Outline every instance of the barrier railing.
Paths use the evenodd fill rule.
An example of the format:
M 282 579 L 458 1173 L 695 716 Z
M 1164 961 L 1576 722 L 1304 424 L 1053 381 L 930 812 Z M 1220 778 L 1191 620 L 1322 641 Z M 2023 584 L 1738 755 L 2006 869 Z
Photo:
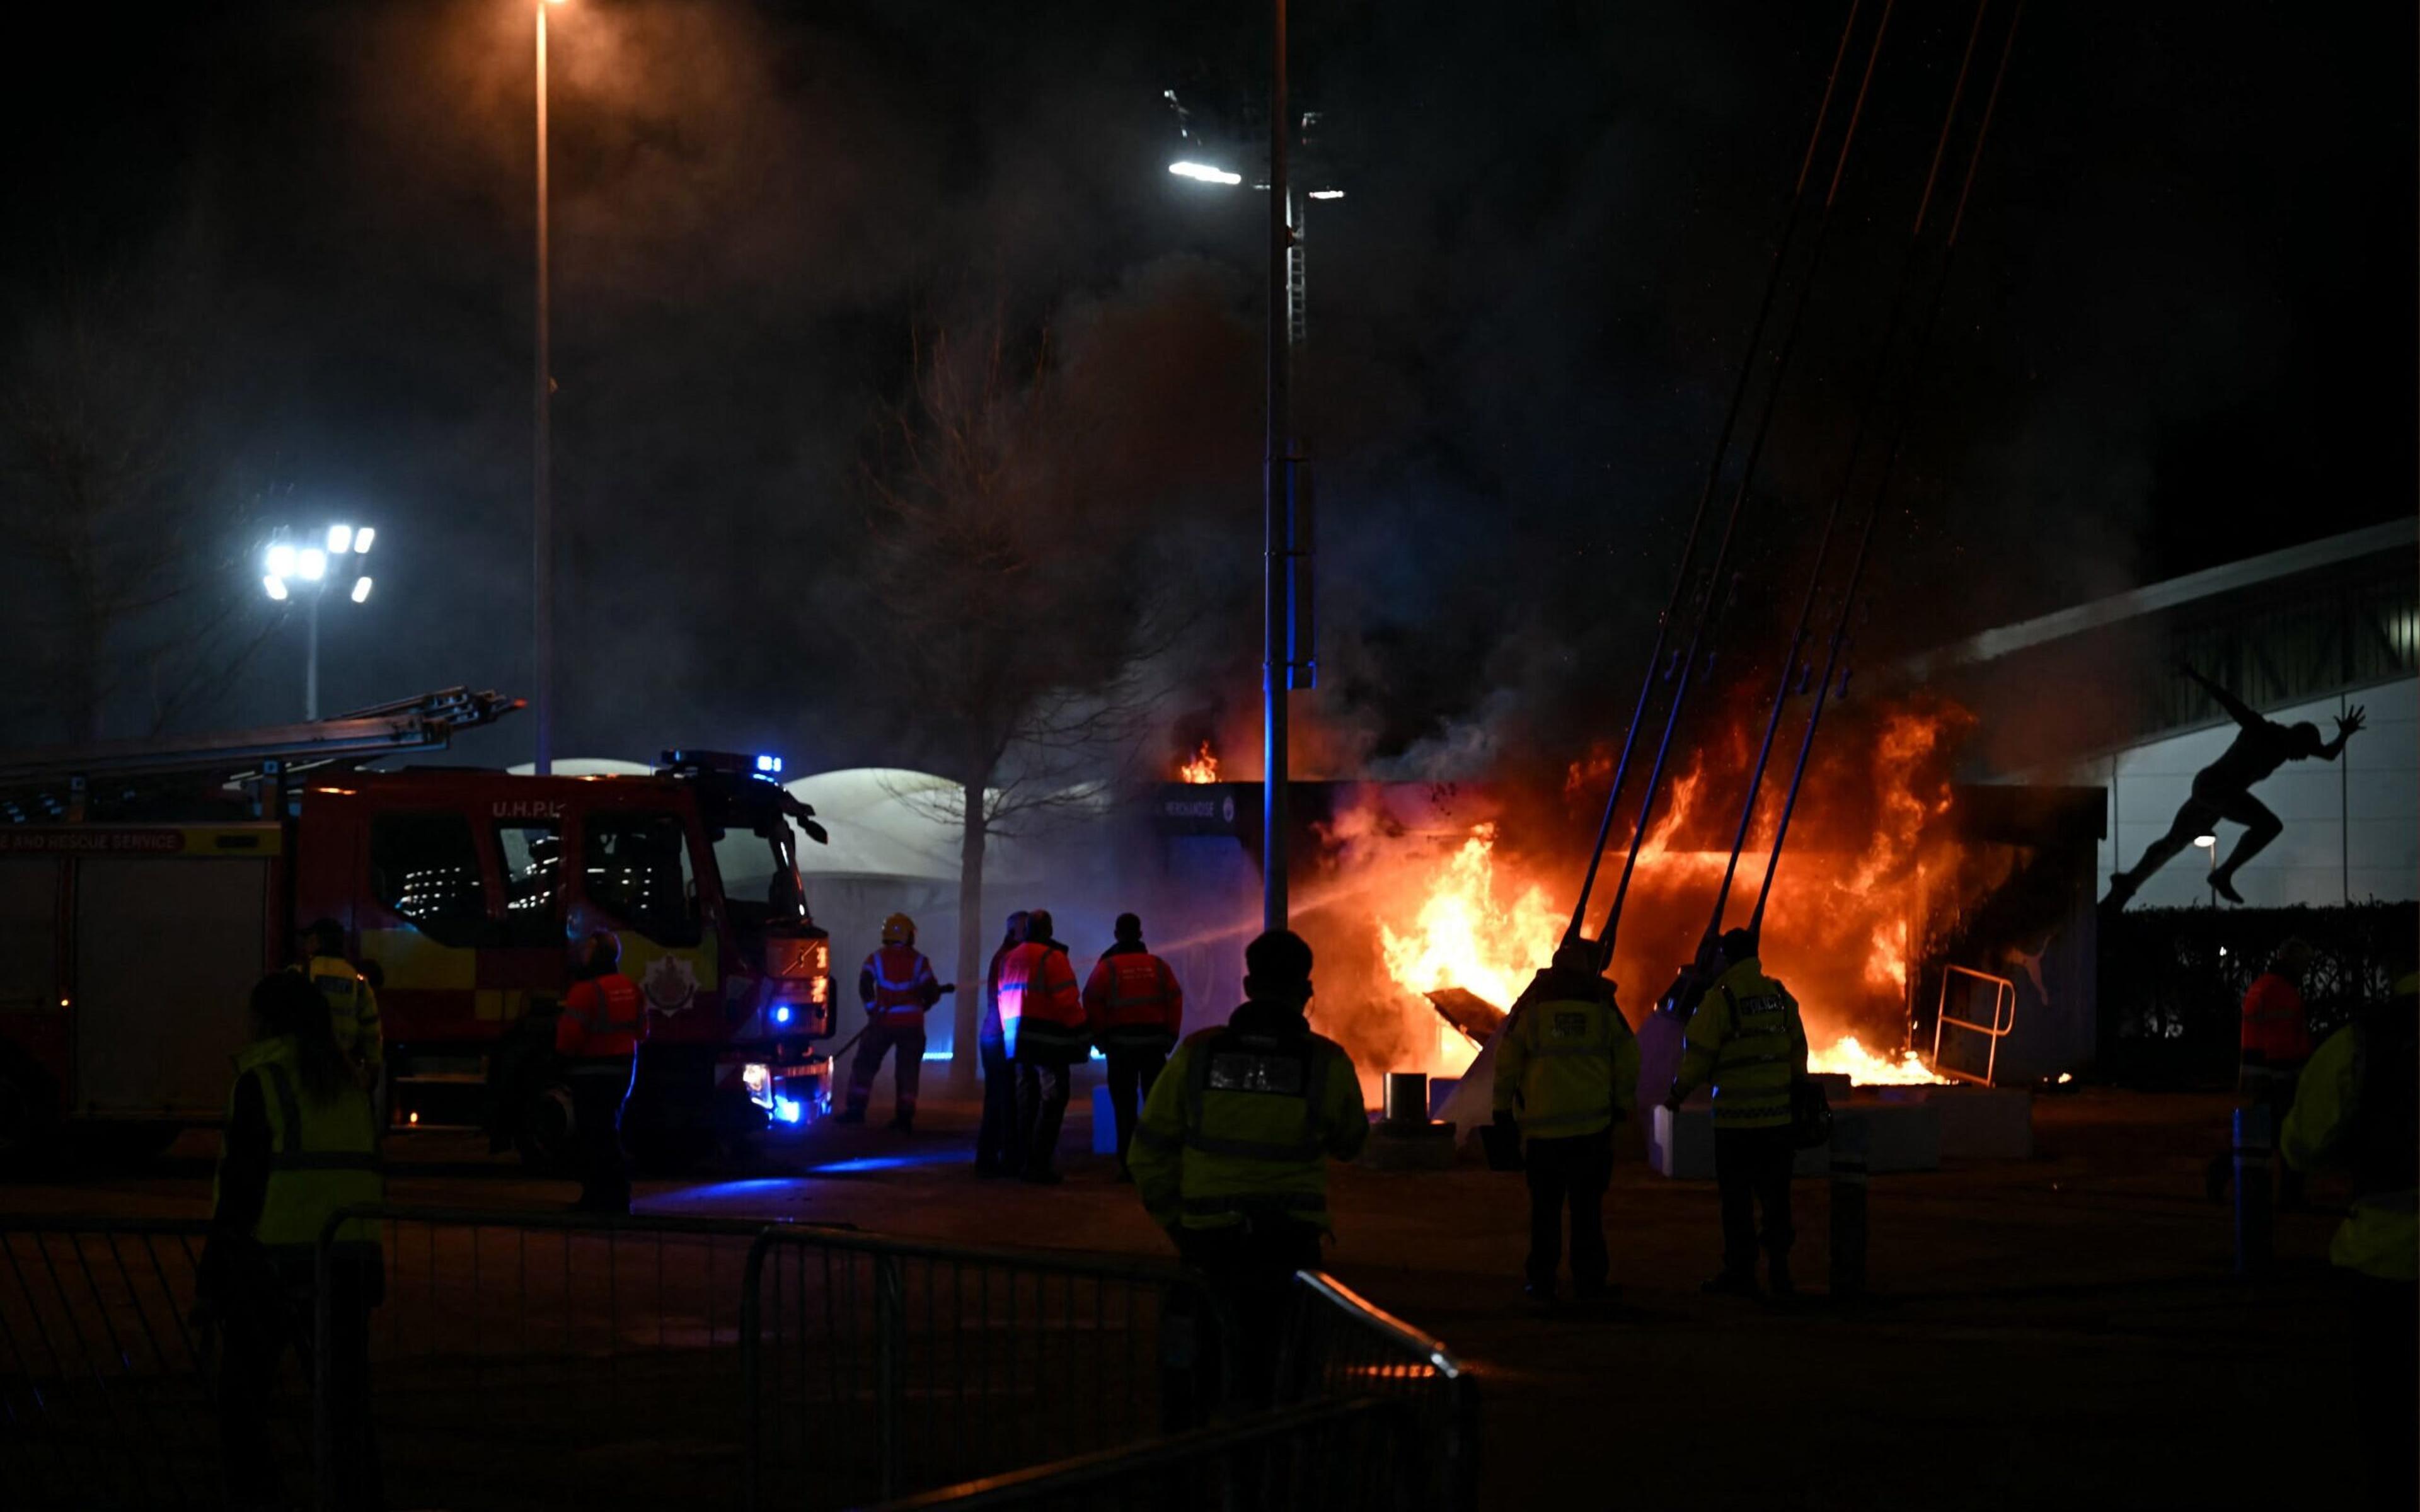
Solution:
M 1466 1512 L 1477 1506 L 1479 1405 L 1476 1381 L 1441 1341 L 1421 1333 L 1366 1301 L 1326 1273 L 1303 1270 L 1295 1274 L 1295 1310 L 1280 1357 L 1280 1400 L 1374 1398 L 1403 1403 L 1415 1413 L 1421 1493 L 1418 1504 Z
M 344 1210 L 330 1220 L 320 1243 L 315 1437 L 322 1505 L 341 1504 L 360 1455 L 373 1448 L 354 1426 L 366 1411 L 387 1504 L 514 1508 L 616 1500 L 633 1488 L 731 1483 L 749 1415 L 742 1355 L 742 1288 L 752 1248 L 769 1227 L 761 1221 L 543 1213 L 387 1205 Z M 374 1223 L 383 1250 L 383 1299 L 367 1315 L 367 1385 L 336 1363 L 347 1331 L 334 1323 L 334 1231 L 354 1218 Z M 366 1388 L 366 1404 L 347 1399 Z
M 1197 1278 L 1171 1264 L 1044 1251 L 925 1243 L 861 1234 L 784 1230 L 766 1232 L 752 1254 L 743 1299 L 751 1508 L 807 1508 L 884 1498 L 1151 1437 L 1175 1413 L 1200 1411 L 1194 1318 L 1217 1318 L 1220 1306 Z M 1233 1331 L 1213 1327 L 1197 1332 L 1224 1340 Z
M 12 1506 L 218 1506 L 224 1500 L 208 1381 L 211 1330 L 192 1323 L 205 1222 L 57 1216 L 0 1219 L 0 1502 Z M 302 1442 L 299 1410 L 279 1424 L 298 1448 Z
M 1419 1474 L 1419 1413 L 1402 1399 L 1364 1397 L 1317 1402 L 1264 1412 L 1235 1422 L 1160 1438 L 1122 1449 L 1105 1450 L 882 1503 L 868 1512 L 921 1512 L 934 1508 L 1047 1507 L 1073 1512 L 1248 1512 L 1301 1507 L 1331 1512 L 1416 1512 L 1433 1505 Z
M 1998 1043 L 2012 1030 L 2015 1007 L 2015 989 L 2012 980 L 1955 965 L 1944 969 L 1941 998 L 1936 1017 L 1932 1069 L 1937 1075 L 1987 1086 L 1993 1085 Z M 1952 1028 L 1984 1037 L 1987 1046 L 1984 1070 L 1980 1075 L 1943 1063 L 1944 1032 Z M 1966 990 L 1970 997 L 1978 995 L 1977 984 L 1990 992 L 1992 1021 L 1985 1023 L 1951 1014 L 1949 998 L 1952 981 L 1962 980 L 1970 984 Z

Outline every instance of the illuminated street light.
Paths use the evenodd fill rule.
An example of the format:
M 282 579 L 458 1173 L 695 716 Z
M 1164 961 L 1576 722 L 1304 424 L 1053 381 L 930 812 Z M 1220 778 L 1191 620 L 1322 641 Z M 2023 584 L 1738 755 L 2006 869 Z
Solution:
M 320 603 L 332 587 L 340 589 L 352 604 L 365 604 L 372 591 L 372 579 L 361 569 L 376 533 L 373 528 L 335 524 L 305 536 L 325 542 L 325 546 L 299 546 L 285 538 L 272 541 L 264 551 L 262 587 L 272 603 L 301 599 L 306 610 L 305 718 L 318 718 L 318 619 Z
M 2192 843 L 2198 848 L 2209 849 L 2214 849 L 2217 842 L 2217 837 L 2213 834 L 2202 834 L 2195 838 Z
M 1345 197 L 1345 192 L 1339 189 L 1324 189 L 1308 192 L 1308 198 L 1314 200 L 1338 200 Z

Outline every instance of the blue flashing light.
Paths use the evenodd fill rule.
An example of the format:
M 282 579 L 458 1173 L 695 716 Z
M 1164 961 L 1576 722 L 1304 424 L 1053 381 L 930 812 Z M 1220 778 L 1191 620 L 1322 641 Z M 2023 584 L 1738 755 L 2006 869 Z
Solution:
M 754 759 L 755 771 L 761 775 L 777 776 L 783 771 L 783 759 L 777 755 L 768 754 L 758 754 Z
M 780 1004 L 773 1011 L 774 1023 L 784 1026 L 792 1021 L 793 1011 L 789 1004 Z
M 775 1120 L 786 1124 L 796 1124 L 801 1121 L 804 1108 L 799 1101 L 785 1096 L 776 1095 L 771 1115 Z

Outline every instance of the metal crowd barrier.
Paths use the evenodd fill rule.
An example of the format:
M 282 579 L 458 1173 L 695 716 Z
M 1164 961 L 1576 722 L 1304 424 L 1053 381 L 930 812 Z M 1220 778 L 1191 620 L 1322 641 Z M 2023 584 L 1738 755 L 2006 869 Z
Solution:
M 208 1225 L 202 1221 L 0 1216 L 0 1503 L 22 1507 L 216 1507 L 224 1499 L 209 1387 L 211 1332 L 194 1324 L 196 1271 Z M 272 1424 L 301 1458 L 300 1394 L 288 1390 L 289 1415 Z
M 921 1512 L 933 1508 L 1046 1507 L 1081 1512 L 1250 1512 L 1296 1507 L 1378 1512 L 1423 1512 L 1433 1504 L 1419 1473 L 1419 1413 L 1404 1400 L 1366 1396 L 1308 1403 L 1118 1449 L 1104 1450 L 883 1503 L 870 1512 Z
M 387 1504 L 467 1509 L 621 1504 L 638 1488 L 730 1486 L 746 1436 L 742 1284 L 766 1222 L 378 1205 L 343 1211 L 329 1221 L 319 1252 L 320 1366 L 316 1372 L 315 1444 L 322 1505 L 340 1503 L 354 1413 L 368 1412 Z M 329 1363 L 332 1238 L 340 1224 L 358 1217 L 376 1224 L 383 1254 L 383 1300 L 368 1314 L 368 1403 L 345 1400 L 352 1386 Z
M 1476 1381 L 1440 1340 L 1422 1334 L 1371 1304 L 1323 1272 L 1297 1272 L 1294 1311 L 1280 1357 L 1280 1401 L 1376 1399 L 1402 1402 L 1415 1413 L 1419 1432 L 1415 1442 L 1420 1461 L 1420 1505 L 1469 1512 L 1478 1504 L 1479 1400 Z
M 768 1230 L 751 1254 L 741 1332 L 749 1407 L 750 1507 L 816 1508 L 882 1498 L 1152 1438 L 1174 1416 L 1201 1412 L 1198 1338 L 1232 1339 L 1215 1321 L 1223 1311 L 1198 1278 L 1171 1264 L 1043 1251 L 923 1243 L 861 1234 Z

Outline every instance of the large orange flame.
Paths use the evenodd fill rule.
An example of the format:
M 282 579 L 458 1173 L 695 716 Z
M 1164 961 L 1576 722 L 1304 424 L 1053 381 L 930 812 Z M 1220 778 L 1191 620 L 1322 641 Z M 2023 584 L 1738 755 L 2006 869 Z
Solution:
M 1563 923 L 1542 887 L 1507 884 L 1499 889 L 1494 853 L 1497 835 L 1494 824 L 1481 824 L 1435 874 L 1414 918 L 1400 931 L 1382 918 L 1377 928 L 1388 972 L 1398 986 L 1416 995 L 1458 987 L 1498 1008 L 1509 1009 L 1535 970 L 1549 959 Z M 1459 1074 L 1477 1052 L 1461 1033 L 1439 1022 L 1438 1061 L 1428 1068 L 1436 1074 Z
M 1207 739 L 1202 741 L 1194 757 L 1179 764 L 1178 775 L 1180 780 L 1188 784 L 1210 784 L 1219 780 L 1219 763 Z
M 1815 1044 L 1810 1070 L 1846 1072 L 1862 1086 L 1939 1083 L 1913 1050 L 1890 1055 L 1869 1050 L 1851 1026 L 1902 1011 L 1912 954 L 1911 918 L 1919 916 L 1927 851 L 1950 801 L 1944 760 L 1952 733 L 1941 713 L 1902 709 L 1882 717 L 1869 743 L 1834 759 L 1857 764 L 1836 775 L 1841 783 L 1870 795 L 1871 812 L 1846 833 L 1817 836 L 1802 810 L 1764 923 L 1765 961 L 1805 1005 Z M 1388 865 L 1391 898 L 1377 904 L 1377 927 L 1387 972 L 1412 1013 L 1423 994 L 1456 986 L 1504 1009 L 1551 956 L 1566 918 L 1546 886 L 1524 877 L 1498 851 L 1496 825 L 1481 825 L 1440 864 L 1434 850 Z M 1698 932 L 1729 858 L 1728 850 L 1704 849 L 1700 801 L 1735 802 L 1701 761 L 1670 779 L 1637 860 L 1621 938 L 1628 971 L 1661 982 L 1679 960 L 1652 959 L 1671 949 L 1652 926 L 1665 919 L 1682 921 L 1680 956 Z M 1776 807 L 1769 792 L 1734 880 L 1728 923 L 1741 923 L 1761 885 Z M 1476 1053 L 1465 1037 L 1439 1023 L 1434 1057 L 1420 1064 L 1428 1036 L 1414 1035 L 1410 1068 L 1456 1075 Z M 1571 770 L 1563 797 L 1606 774 L 1600 752 Z M 1608 856 L 1601 888 L 1620 875 L 1620 852 Z M 1646 1005 L 1636 991 L 1623 994 L 1634 1019 Z

